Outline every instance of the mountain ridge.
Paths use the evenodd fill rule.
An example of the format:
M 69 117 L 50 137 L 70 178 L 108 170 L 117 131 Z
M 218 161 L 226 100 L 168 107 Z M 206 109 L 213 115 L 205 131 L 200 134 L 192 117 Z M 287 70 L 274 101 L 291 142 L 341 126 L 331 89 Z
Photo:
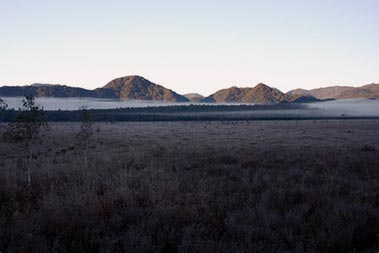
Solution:
M 253 87 L 239 87 L 233 86 L 230 88 L 220 90 L 200 101 L 209 103 L 213 102 L 220 103 L 251 103 L 261 105 L 270 105 L 279 103 L 283 102 L 290 103 L 295 103 L 316 102 L 320 100 L 308 95 L 294 95 L 283 93 L 279 89 L 273 88 L 263 83 L 259 83 L 259 84 Z
M 64 85 L 54 84 L 35 83 L 27 86 L 4 86 L 0 87 L 0 96 L 8 97 L 17 96 L 32 95 L 36 97 L 85 97 L 110 99 L 143 100 L 167 102 L 185 102 L 218 103 L 248 103 L 266 105 L 281 103 L 305 103 L 333 99 L 347 99 L 356 98 L 379 99 L 379 83 L 368 84 L 360 87 L 342 86 L 332 86 L 308 90 L 304 89 L 295 89 L 285 93 L 273 87 L 260 83 L 253 87 L 241 87 L 233 86 L 229 88 L 219 90 L 212 94 L 206 97 L 196 93 L 181 95 L 159 84 L 154 83 L 138 75 L 132 75 L 114 79 L 103 86 L 92 90 Z
M 0 87 L 0 96 L 11 97 L 18 96 L 31 95 L 37 97 L 87 97 L 96 98 L 119 99 L 125 99 L 148 100 L 167 102 L 189 102 L 189 100 L 183 96 L 178 94 L 175 92 L 160 85 L 151 82 L 143 77 L 134 75 L 136 76 L 127 76 L 114 79 L 102 87 L 93 90 L 57 84 L 39 84 L 39 83 L 26 86 L 4 86 Z
M 360 98 L 364 98 L 379 99 L 379 84 L 377 83 L 370 84 L 358 87 L 346 86 L 331 86 L 313 89 L 308 90 L 304 89 L 295 89 L 288 92 L 286 94 L 295 95 L 308 95 L 313 96 L 319 99 L 345 99 Z

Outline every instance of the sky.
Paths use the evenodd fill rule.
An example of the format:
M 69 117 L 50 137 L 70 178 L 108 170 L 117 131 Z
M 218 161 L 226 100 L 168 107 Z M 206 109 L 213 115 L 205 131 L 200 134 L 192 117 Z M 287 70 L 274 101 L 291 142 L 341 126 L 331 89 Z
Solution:
M 62 84 L 93 89 L 104 85 L 115 78 L 130 75 L 139 75 L 182 94 L 193 92 L 208 95 L 220 89 L 232 86 L 247 87 L 263 83 L 284 91 L 300 87 L 308 89 L 333 85 L 345 85 L 358 86 L 379 81 L 379 0 L 193 0 L 189 1 L 173 0 L 122 0 L 0 0 L 0 85 L 28 85 L 34 83 Z

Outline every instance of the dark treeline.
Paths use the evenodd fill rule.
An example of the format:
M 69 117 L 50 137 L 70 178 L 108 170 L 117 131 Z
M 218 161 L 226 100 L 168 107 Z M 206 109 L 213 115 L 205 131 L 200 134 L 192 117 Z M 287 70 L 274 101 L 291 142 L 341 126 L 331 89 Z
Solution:
M 314 114 L 289 113 L 297 109 L 306 109 L 305 105 L 297 104 L 284 104 L 270 105 L 179 105 L 152 107 L 142 107 L 138 108 L 134 107 L 113 109 L 90 109 L 88 110 L 92 115 L 94 121 L 106 121 L 110 122 L 117 121 L 206 121 L 249 120 L 296 120 L 329 119 L 357 119 L 357 117 L 348 117 L 344 115 L 336 116 L 322 116 Z M 62 110 L 50 111 L 44 111 L 44 116 L 45 120 L 53 122 L 78 121 L 82 120 L 81 112 L 79 109 L 75 111 Z M 19 110 L 10 109 L 3 112 L 0 116 L 0 121 L 7 122 L 14 120 L 19 112 Z M 369 119 L 373 117 L 359 117 L 361 119 Z M 281 110 L 280 114 L 272 112 Z

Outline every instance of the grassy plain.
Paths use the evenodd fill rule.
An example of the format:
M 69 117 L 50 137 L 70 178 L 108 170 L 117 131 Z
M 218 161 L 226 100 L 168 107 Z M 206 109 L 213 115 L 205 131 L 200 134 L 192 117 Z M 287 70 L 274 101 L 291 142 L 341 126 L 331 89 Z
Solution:
M 28 188 L 25 167 L 25 156 L 20 145 L 0 141 L 0 252 L 345 252 L 377 252 L 379 248 L 379 120 L 315 121 L 302 121 L 150 122 L 95 123 L 95 134 L 89 143 L 89 167 L 83 167 L 83 152 L 74 139 L 79 129 L 80 123 L 51 123 L 51 129 L 41 144 L 36 144 L 33 162 L 32 185 Z

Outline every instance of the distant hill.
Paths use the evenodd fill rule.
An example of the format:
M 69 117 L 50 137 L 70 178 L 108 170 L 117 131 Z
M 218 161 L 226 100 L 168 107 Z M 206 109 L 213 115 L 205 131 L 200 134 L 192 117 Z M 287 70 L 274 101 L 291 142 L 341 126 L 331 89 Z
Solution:
M 331 98 L 338 99 L 366 98 L 379 99 L 379 84 L 370 84 L 360 87 L 338 86 L 334 86 L 328 87 L 309 90 L 301 89 L 296 89 L 288 92 L 287 94 L 292 95 L 309 95 L 315 97 L 319 99 L 327 99 Z
M 287 95 L 287 99 L 280 102 L 295 103 L 306 103 L 319 102 L 327 100 L 334 100 L 332 99 L 319 99 L 310 95 L 305 95 L 297 94 L 293 95 L 285 94 Z
M 208 102 L 229 103 L 243 103 L 266 104 L 275 104 L 281 101 L 286 99 L 285 94 L 276 89 L 270 87 L 262 83 L 252 88 L 240 88 L 234 86 L 230 88 L 220 90 L 206 98 L 201 101 L 204 102 Z
M 296 103 L 313 102 L 320 101 L 312 96 L 306 95 L 290 95 L 286 94 L 275 88 L 270 87 L 261 83 L 251 88 L 239 88 L 234 86 L 230 88 L 220 90 L 206 98 L 201 101 L 204 102 L 230 103 L 252 103 L 261 105 L 265 105 L 276 104 L 282 102 L 292 102 Z
M 191 93 L 183 95 L 192 102 L 199 102 L 204 99 L 204 96 L 201 95 L 197 93 Z
M 33 84 L 29 86 L 6 86 L 0 87 L 0 96 L 9 97 L 29 95 L 36 97 L 93 97 L 97 95 L 92 91 L 81 88 L 71 87 L 63 85 L 39 84 Z
M 99 97 L 112 98 L 128 99 L 145 100 L 149 100 L 167 102 L 189 102 L 189 100 L 185 97 L 176 93 L 175 92 L 160 85 L 153 83 L 142 77 L 138 76 L 125 76 L 127 77 L 118 78 L 113 80 L 103 87 L 93 90 Z

